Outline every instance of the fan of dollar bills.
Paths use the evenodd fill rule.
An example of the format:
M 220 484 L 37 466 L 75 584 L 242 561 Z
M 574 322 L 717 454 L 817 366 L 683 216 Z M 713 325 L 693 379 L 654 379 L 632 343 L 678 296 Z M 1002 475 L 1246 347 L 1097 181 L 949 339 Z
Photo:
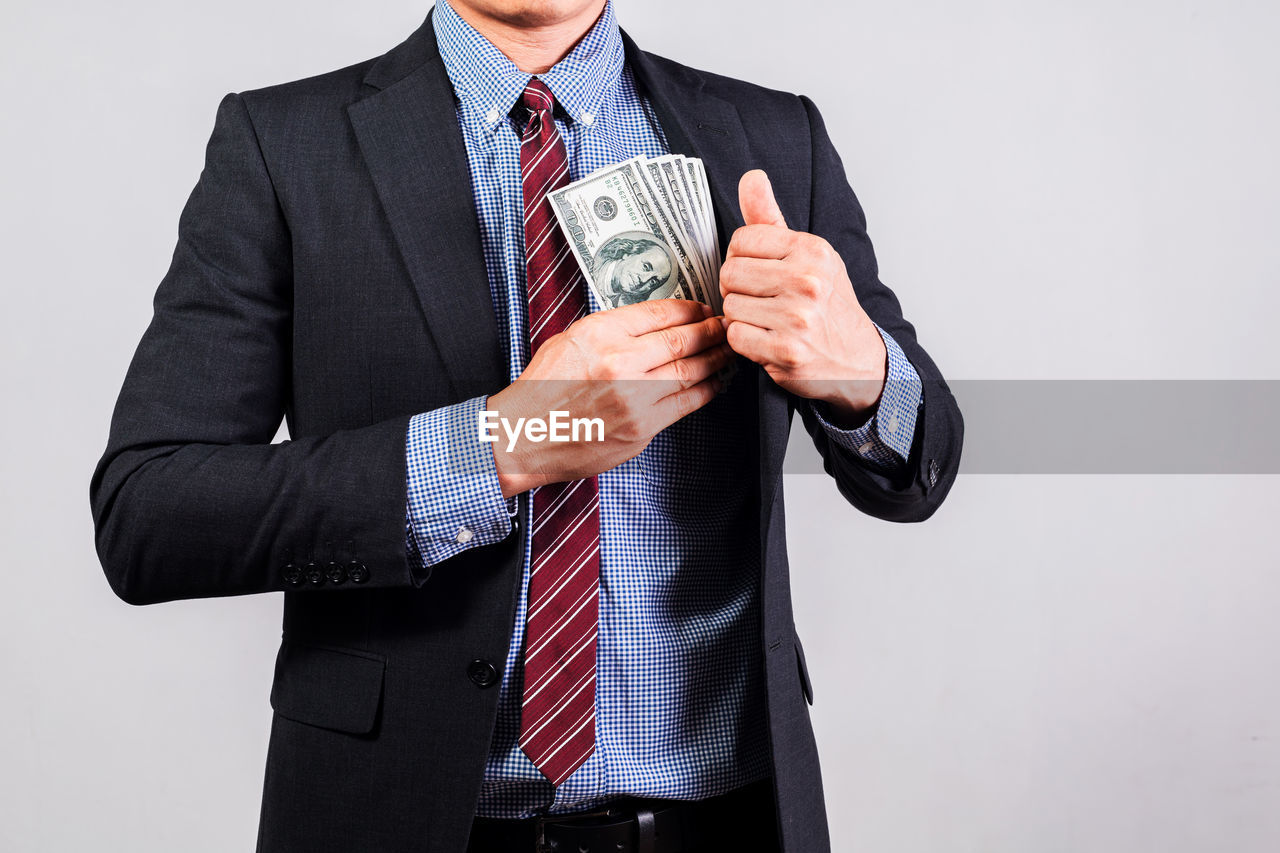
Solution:
M 706 175 L 701 159 L 670 155 L 650 159 L 639 157 L 606 167 L 581 180 L 554 191 L 547 196 L 578 263 L 602 307 L 609 308 L 660 298 L 681 298 L 702 302 L 722 313 L 718 279 L 721 259 Z

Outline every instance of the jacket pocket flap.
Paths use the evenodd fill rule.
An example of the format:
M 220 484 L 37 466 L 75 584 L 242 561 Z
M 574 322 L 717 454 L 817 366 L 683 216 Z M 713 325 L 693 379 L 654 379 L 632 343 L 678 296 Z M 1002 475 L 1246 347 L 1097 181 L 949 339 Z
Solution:
M 299 722 L 355 734 L 366 734 L 373 729 L 380 703 L 386 657 L 353 649 L 340 649 L 284 640 L 279 650 L 270 697 L 271 706 L 280 715 Z

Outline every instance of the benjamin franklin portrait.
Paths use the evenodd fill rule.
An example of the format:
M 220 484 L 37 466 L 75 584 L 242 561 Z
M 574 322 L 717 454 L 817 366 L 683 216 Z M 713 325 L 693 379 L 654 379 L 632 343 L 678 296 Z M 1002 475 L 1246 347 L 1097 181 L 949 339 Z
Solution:
M 646 233 L 635 231 L 615 236 L 604 243 L 597 254 L 595 280 L 612 308 L 653 299 L 672 296 L 674 261 L 667 246 Z

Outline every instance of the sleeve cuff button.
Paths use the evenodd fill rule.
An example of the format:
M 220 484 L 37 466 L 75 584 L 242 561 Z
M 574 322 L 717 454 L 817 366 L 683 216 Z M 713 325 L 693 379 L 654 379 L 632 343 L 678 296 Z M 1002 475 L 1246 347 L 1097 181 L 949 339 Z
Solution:
M 468 527 L 464 525 L 459 528 L 454 538 L 455 542 L 459 544 L 465 544 L 471 541 L 474 537 L 474 532 Z

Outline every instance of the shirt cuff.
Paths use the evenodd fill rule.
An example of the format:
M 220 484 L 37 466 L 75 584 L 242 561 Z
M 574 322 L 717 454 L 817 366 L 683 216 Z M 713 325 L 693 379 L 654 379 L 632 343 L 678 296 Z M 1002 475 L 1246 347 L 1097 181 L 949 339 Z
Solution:
M 406 534 L 410 553 L 417 553 L 423 565 L 432 565 L 471 548 L 496 543 L 511 533 L 514 500 L 504 500 L 498 480 L 491 444 L 479 441 L 478 416 L 487 406 L 487 394 L 469 400 L 414 415 L 409 422 L 406 438 L 407 485 Z
M 875 410 L 865 422 L 856 428 L 844 429 L 833 425 L 825 414 L 830 414 L 825 404 L 809 401 L 815 416 L 833 443 L 867 461 L 884 468 L 894 468 L 904 463 L 909 456 L 920 406 L 923 399 L 922 384 L 918 374 L 893 337 L 874 323 L 885 344 L 888 358 L 885 384 Z

